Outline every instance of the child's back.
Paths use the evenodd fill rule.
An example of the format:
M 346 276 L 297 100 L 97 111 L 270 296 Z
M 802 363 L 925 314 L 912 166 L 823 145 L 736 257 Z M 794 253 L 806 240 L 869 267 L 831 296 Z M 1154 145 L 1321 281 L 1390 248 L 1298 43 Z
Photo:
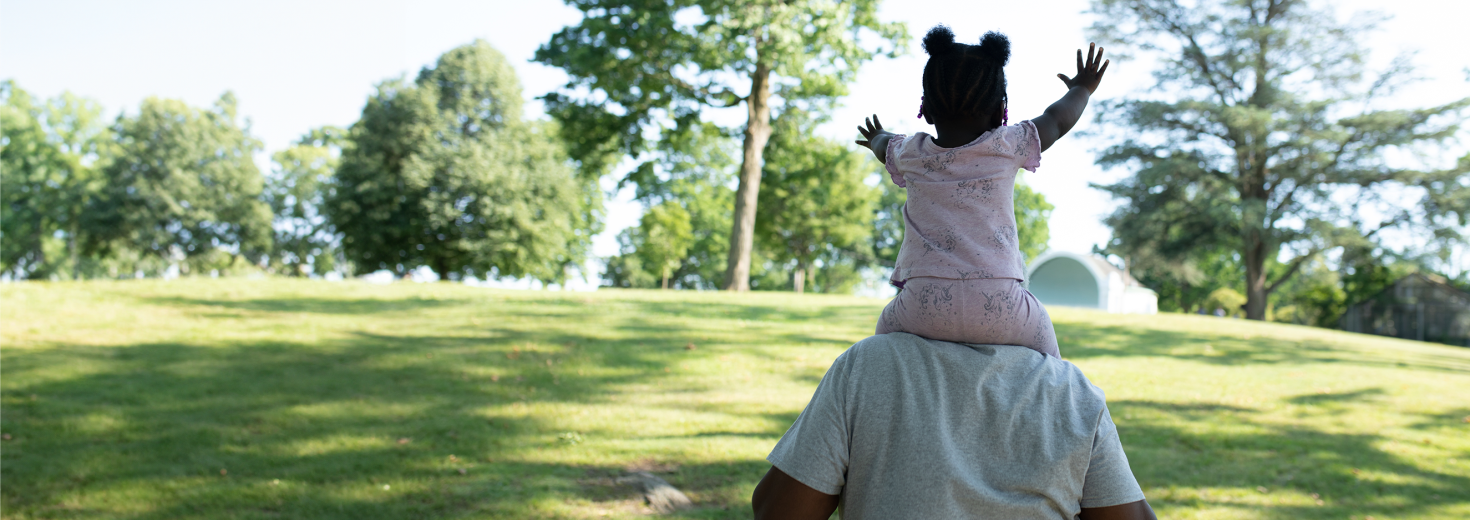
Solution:
M 891 281 L 902 290 L 881 315 L 876 333 L 903 331 L 934 339 L 967 343 L 1023 345 L 1052 356 L 1060 356 L 1052 324 L 1043 306 L 1024 288 L 1025 266 L 1019 247 L 1013 207 L 1013 186 L 1019 169 L 1036 170 L 1041 153 L 1076 122 L 1106 68 L 1090 54 L 1085 67 L 1078 52 L 1078 75 L 1072 79 L 1059 75 L 1071 90 L 1036 119 L 1008 126 L 1003 68 L 1010 54 L 1005 36 L 989 32 L 979 45 L 957 44 L 946 27 L 932 29 L 923 42 L 931 57 L 924 71 L 925 98 L 919 114 L 938 128 L 936 138 L 922 132 L 909 137 L 884 132 L 875 118 L 860 129 L 865 139 L 857 142 L 870 148 L 883 161 L 894 183 L 909 190 L 904 210 L 905 236 Z
M 1015 125 L 1003 126 L 988 132 L 969 144 L 954 148 L 940 148 L 927 133 L 920 132 L 910 138 L 894 137 L 888 147 L 886 167 L 893 182 L 907 190 L 908 202 L 904 208 L 906 232 L 892 280 L 898 282 L 915 277 L 1024 279 L 1025 263 L 1020 253 L 1013 207 L 1013 189 L 1018 169 L 1034 171 L 1039 164 L 1040 149 L 1034 125 L 1028 120 Z

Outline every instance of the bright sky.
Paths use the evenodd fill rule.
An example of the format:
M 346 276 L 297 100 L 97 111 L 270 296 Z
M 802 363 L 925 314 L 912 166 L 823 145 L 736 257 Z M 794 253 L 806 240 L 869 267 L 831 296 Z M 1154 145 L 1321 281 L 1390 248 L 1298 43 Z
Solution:
M 579 12 L 554 0 L 416 1 L 357 0 L 353 1 L 255 0 L 248 2 L 50 0 L 41 2 L 0 1 L 0 79 L 12 79 L 31 93 L 47 99 L 67 90 L 100 101 L 110 113 L 134 111 L 146 96 L 176 98 L 205 107 L 226 90 L 234 91 L 253 134 L 264 142 L 266 151 L 256 159 L 265 172 L 269 155 L 311 128 L 323 125 L 347 126 L 355 121 L 373 85 L 385 79 L 414 74 L 449 49 L 482 37 L 510 58 L 521 76 L 529 117 L 544 117 L 535 98 L 565 83 L 564 73 L 529 61 L 537 47 L 561 27 L 579 22 Z M 847 140 L 864 115 L 877 112 L 895 132 L 928 130 L 916 118 L 924 56 L 917 41 L 929 27 L 941 22 L 950 25 L 962 41 L 976 41 L 985 30 L 1004 31 L 1012 40 L 1013 58 L 1007 70 L 1013 120 L 1037 115 L 1064 90 L 1055 73 L 1072 73 L 1075 48 L 1086 46 L 1087 0 L 1060 0 L 1038 9 L 1035 2 L 888 2 L 881 18 L 908 22 L 914 40 L 908 56 L 870 63 L 863 69 L 826 133 Z M 1429 0 L 1333 0 L 1342 15 L 1371 8 L 1394 16 L 1368 43 L 1378 64 L 1405 50 L 1416 52 L 1417 73 L 1427 80 L 1398 94 L 1389 104 L 1407 107 L 1445 102 L 1470 93 L 1470 57 L 1461 38 L 1470 3 Z M 1103 172 L 1092 163 L 1101 139 L 1073 134 L 1048 151 L 1039 170 L 1025 179 L 1057 207 L 1051 222 L 1051 248 L 1084 253 L 1110 236 L 1100 221 L 1116 204 L 1087 183 L 1114 181 L 1122 172 Z M 1114 61 L 1096 99 L 1132 94 L 1149 86 L 1151 63 Z M 607 231 L 596 240 L 594 253 L 601 256 L 616 254 L 615 234 L 638 220 L 641 211 L 626 192 L 609 199 Z M 1089 116 L 1075 130 L 1085 132 L 1091 125 Z

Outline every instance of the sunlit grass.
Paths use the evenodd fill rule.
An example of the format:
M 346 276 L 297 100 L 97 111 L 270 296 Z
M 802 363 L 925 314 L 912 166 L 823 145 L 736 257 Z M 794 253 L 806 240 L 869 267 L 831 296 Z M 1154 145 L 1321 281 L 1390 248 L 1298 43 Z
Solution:
M 800 411 L 831 360 L 870 331 L 883 301 L 849 297 L 637 291 L 582 293 L 493 291 L 446 284 L 373 285 L 282 280 L 186 280 L 0 285 L 0 421 L 4 518 L 627 518 L 649 514 L 632 493 L 611 481 L 627 469 L 652 470 L 690 495 L 698 507 L 677 516 L 688 518 L 748 518 L 748 494 L 767 466 L 762 458 Z M 1120 316 L 1052 308 L 1064 354 L 1105 390 L 1135 472 L 1162 518 L 1470 518 L 1470 350 L 1306 328 L 1194 316 Z

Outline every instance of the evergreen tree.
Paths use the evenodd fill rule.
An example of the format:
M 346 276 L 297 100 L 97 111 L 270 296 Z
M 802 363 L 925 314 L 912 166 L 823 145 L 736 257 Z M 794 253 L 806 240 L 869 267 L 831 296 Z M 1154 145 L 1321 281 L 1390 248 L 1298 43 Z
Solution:
M 1092 32 L 1111 47 L 1138 49 L 1165 57 L 1157 71 L 1158 95 L 1105 103 L 1098 116 L 1122 138 L 1098 158 L 1099 165 L 1131 169 L 1132 177 L 1102 188 L 1124 202 L 1107 221 L 1115 233 L 1109 251 L 1155 265 L 1189 262 L 1197 252 L 1224 248 L 1237 253 L 1244 271 L 1245 313 L 1249 319 L 1265 319 L 1269 296 L 1322 252 L 1342 247 L 1383 246 L 1385 236 L 1401 231 L 1441 244 L 1464 243 L 1460 234 L 1470 209 L 1470 188 L 1465 182 L 1470 160 L 1446 169 L 1401 166 L 1388 160 L 1391 150 L 1428 150 L 1457 135 L 1469 98 L 1434 107 L 1404 110 L 1376 110 L 1375 100 L 1403 83 L 1411 70 L 1403 59 L 1378 75 L 1369 74 L 1361 39 L 1373 26 L 1365 23 L 1339 23 L 1331 10 L 1315 8 L 1303 0 L 1214 0 L 1185 4 L 1172 0 L 1093 0 L 1093 11 L 1100 17 Z M 1407 204 L 1391 197 L 1402 194 L 1419 200 Z M 1270 264 L 1279 258 L 1285 267 L 1275 271 Z

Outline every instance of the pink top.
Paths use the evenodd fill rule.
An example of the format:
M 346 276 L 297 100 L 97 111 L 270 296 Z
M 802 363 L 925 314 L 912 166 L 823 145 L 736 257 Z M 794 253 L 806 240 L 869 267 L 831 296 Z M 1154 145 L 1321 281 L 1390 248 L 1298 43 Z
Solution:
M 893 182 L 908 191 L 908 199 L 903 209 L 905 235 L 891 280 L 897 286 L 912 277 L 933 277 L 954 279 L 1005 278 L 1025 280 L 1025 261 L 1020 252 L 1013 206 L 1014 181 L 1020 168 L 1034 172 L 1039 165 L 1040 141 L 1034 124 L 1028 120 L 989 131 L 967 144 L 954 148 L 939 148 L 927 134 L 921 132 L 908 139 L 903 135 L 894 136 L 888 144 L 885 166 Z

